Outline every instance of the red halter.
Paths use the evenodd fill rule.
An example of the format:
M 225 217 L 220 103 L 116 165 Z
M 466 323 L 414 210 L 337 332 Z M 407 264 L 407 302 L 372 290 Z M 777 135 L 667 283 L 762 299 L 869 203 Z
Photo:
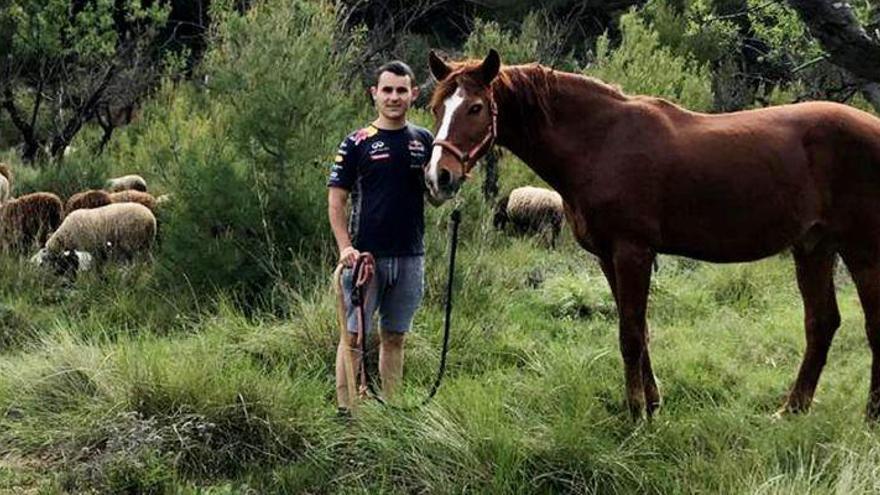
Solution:
M 485 150 L 483 149 L 491 147 L 497 137 L 497 106 L 492 98 L 489 102 L 492 119 L 491 123 L 483 139 L 468 152 L 464 152 L 459 148 L 447 140 L 435 139 L 432 145 L 439 146 L 452 154 L 462 165 L 463 175 L 466 179 L 475 165 L 476 159 L 480 157 Z

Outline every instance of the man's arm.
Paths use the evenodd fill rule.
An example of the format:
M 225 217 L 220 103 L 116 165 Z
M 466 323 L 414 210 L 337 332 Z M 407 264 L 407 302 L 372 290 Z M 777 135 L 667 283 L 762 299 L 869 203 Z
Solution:
M 353 246 L 347 228 L 346 208 L 349 196 L 349 192 L 341 187 L 328 187 L 328 216 L 332 231 L 336 241 L 339 253 L 339 261 L 347 266 L 352 266 L 360 253 Z

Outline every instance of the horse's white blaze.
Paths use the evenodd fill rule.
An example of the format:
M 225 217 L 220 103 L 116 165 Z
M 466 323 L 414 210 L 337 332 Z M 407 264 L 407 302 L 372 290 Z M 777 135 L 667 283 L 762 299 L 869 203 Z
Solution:
M 444 102 L 444 114 L 441 125 L 435 138 L 439 140 L 447 139 L 453 115 L 457 109 L 465 99 L 465 92 L 460 86 L 454 94 L 448 97 Z M 431 158 L 426 174 L 426 178 L 433 187 L 431 188 L 436 190 L 438 175 L 438 165 L 443 149 L 438 145 L 433 146 Z

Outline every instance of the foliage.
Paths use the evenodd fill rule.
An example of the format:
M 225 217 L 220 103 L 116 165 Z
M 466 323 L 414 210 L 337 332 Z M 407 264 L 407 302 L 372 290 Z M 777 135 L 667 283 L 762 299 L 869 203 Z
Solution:
M 652 95 L 669 99 L 693 110 L 710 110 L 712 103 L 712 95 L 708 69 L 687 56 L 677 55 L 669 48 L 660 44 L 659 35 L 634 13 L 629 13 L 621 18 L 622 41 L 619 47 L 612 49 L 608 37 L 604 35 L 597 43 L 595 64 L 587 69 L 584 73 L 621 86 L 627 93 Z
M 336 144 L 358 123 L 356 97 L 343 86 L 342 74 L 347 54 L 326 51 L 333 34 L 333 13 L 324 3 L 267 1 L 253 6 L 246 15 L 217 7 L 214 38 L 200 71 L 208 82 L 203 94 L 171 96 L 185 100 L 174 104 L 193 109 L 150 121 L 156 132 L 148 131 L 169 167 L 166 172 L 178 197 L 168 223 L 163 249 L 170 279 L 185 277 L 196 289 L 223 288 L 238 291 L 251 303 L 290 283 L 299 286 L 304 280 L 295 280 L 291 263 L 320 258 L 329 232 L 325 225 L 326 165 Z M 176 150 L 175 156 L 168 156 L 167 150 Z
M 3 48 L 0 84 L 0 103 L 19 133 L 23 146 L 22 155 L 25 160 L 33 161 L 45 145 L 53 158 L 60 158 L 67 146 L 86 122 L 101 116 L 112 133 L 112 113 L 137 101 L 155 83 L 162 57 L 151 52 L 154 36 L 167 20 L 168 7 L 159 2 L 146 5 L 137 0 L 114 2 L 99 0 L 73 3 L 67 0 L 38 1 L 28 0 L 8 0 L 8 5 L 0 11 L 0 26 L 5 26 L 0 44 Z
M 552 24 L 552 19 L 542 10 L 531 11 L 523 20 L 518 32 L 503 30 L 497 22 L 477 19 L 474 27 L 462 48 L 465 55 L 471 58 L 484 58 L 490 48 L 494 48 L 502 54 L 503 62 L 510 65 L 539 62 L 564 70 L 576 70 L 576 63 L 573 53 L 560 53 L 564 48 L 560 46 L 558 26 Z

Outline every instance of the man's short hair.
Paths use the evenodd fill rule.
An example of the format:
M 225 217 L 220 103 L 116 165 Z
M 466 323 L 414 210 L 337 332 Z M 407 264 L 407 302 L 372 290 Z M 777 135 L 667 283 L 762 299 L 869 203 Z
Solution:
M 415 86 L 415 76 L 413 70 L 405 62 L 398 60 L 393 60 L 382 65 L 374 72 L 375 80 L 377 81 L 383 72 L 390 72 L 398 76 L 408 76 L 410 80 L 411 86 Z

